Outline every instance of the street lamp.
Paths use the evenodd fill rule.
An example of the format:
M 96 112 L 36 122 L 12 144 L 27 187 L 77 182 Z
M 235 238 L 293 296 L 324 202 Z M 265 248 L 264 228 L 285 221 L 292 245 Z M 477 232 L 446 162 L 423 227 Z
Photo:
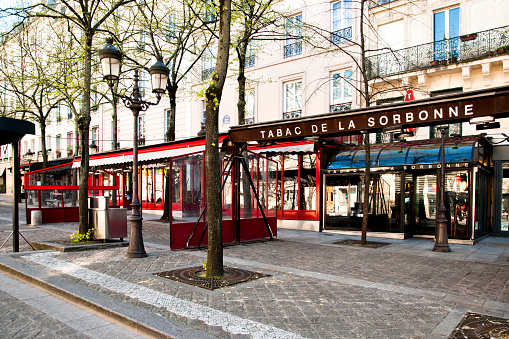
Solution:
M 146 111 L 150 105 L 157 105 L 165 91 L 169 74 L 169 70 L 158 55 L 157 61 L 149 70 L 151 76 L 153 92 L 156 94 L 157 102 L 154 103 L 143 100 L 138 86 L 139 78 L 137 69 L 134 73 L 134 86 L 131 95 L 127 96 L 116 94 L 113 90 L 119 79 L 122 58 L 122 54 L 113 44 L 113 38 L 106 38 L 106 45 L 99 52 L 103 73 L 103 77 L 107 82 L 114 95 L 122 99 L 125 106 L 131 109 L 134 118 L 133 139 L 133 184 L 132 213 L 130 219 L 131 227 L 131 231 L 128 251 L 126 255 L 129 258 L 139 258 L 147 256 L 144 247 L 142 235 L 142 227 L 141 206 L 138 196 L 138 116 L 141 111 Z
M 29 163 L 28 173 L 29 172 L 31 171 L 31 161 L 33 154 L 34 156 L 34 151 L 33 153 L 30 149 L 25 153 L 25 156 L 27 159 Z
M 443 125 L 441 126 L 437 126 L 436 129 L 441 131 L 441 173 L 440 202 L 440 206 L 438 212 L 438 217 L 436 225 L 435 236 L 435 244 L 432 251 L 441 252 L 450 252 L 451 250 L 448 243 L 447 225 L 445 201 L 445 134 L 448 129 L 448 125 Z

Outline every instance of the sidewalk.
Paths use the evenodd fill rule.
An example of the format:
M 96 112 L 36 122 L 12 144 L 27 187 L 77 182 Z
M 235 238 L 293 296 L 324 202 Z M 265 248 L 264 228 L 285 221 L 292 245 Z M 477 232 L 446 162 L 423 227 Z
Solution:
M 230 246 L 224 248 L 224 264 L 271 275 L 271 276 L 212 291 L 157 277 L 151 273 L 199 265 L 206 260 L 206 250 L 169 251 L 168 225 L 151 219 L 145 210 L 142 230 L 148 258 L 136 259 L 125 258 L 126 248 L 69 253 L 25 250 L 18 254 L 5 253 L 0 255 L 0 270 L 104 316 L 145 336 L 185 338 L 301 338 L 447 338 L 468 311 L 509 319 L 509 238 L 489 237 L 472 246 L 451 244 L 452 253 L 432 253 L 433 241 L 413 238 L 407 240 L 367 239 L 391 244 L 378 248 L 366 248 L 334 244 L 340 240 L 353 238 L 335 234 L 278 229 L 278 240 Z M 77 223 L 44 225 L 35 229 L 19 223 L 26 236 L 49 239 L 64 238 L 77 227 Z M 6 212 L 0 214 L 0 227 L 3 231 L 2 238 L 6 237 Z

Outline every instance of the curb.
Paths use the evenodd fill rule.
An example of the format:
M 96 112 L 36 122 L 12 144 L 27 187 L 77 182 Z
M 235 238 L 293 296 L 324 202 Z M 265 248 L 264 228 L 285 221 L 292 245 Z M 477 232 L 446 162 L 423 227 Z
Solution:
M 61 252 L 74 252 L 92 250 L 100 250 L 114 248 L 122 247 L 126 247 L 129 245 L 129 241 L 106 242 L 102 243 L 98 243 L 82 245 L 64 245 L 57 243 L 49 241 L 43 242 L 29 242 L 35 250 L 51 250 Z
M 46 270 L 42 270 L 18 261 L 7 255 L 0 255 L 0 272 L 22 281 L 69 302 L 108 319 L 140 334 L 154 338 L 217 338 L 209 334 L 189 327 L 180 323 L 158 316 L 151 312 L 113 298 L 96 291 L 71 282 L 66 279 L 51 273 Z M 19 252 L 14 256 L 20 256 Z

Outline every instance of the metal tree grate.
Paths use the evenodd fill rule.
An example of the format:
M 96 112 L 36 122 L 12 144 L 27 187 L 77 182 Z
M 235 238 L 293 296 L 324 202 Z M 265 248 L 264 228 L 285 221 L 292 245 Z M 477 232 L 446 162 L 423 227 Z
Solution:
M 334 242 L 334 244 L 343 245 L 361 246 L 361 242 L 360 240 L 352 239 L 344 239 L 346 240 L 342 240 Z M 384 242 L 367 241 L 365 246 L 368 247 L 373 248 L 377 248 L 386 246 L 391 245 L 391 243 L 385 242 Z
M 270 275 L 257 272 L 254 272 L 238 268 L 235 268 L 224 266 L 224 276 L 209 278 L 202 276 L 205 272 L 202 266 L 195 266 L 197 267 L 182 268 L 169 271 L 154 273 L 154 275 L 176 281 L 211 290 L 233 285 L 265 277 L 269 277 Z
M 449 337 L 449 339 L 470 338 L 488 339 L 491 338 L 509 338 L 509 319 L 468 312 L 463 318 L 456 328 Z

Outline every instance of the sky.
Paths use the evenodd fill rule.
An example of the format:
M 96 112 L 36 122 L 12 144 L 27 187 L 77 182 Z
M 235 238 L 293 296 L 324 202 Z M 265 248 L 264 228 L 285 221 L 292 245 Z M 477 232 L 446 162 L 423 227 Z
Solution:
M 4 12 L 5 9 L 10 8 L 21 6 L 22 6 L 23 2 L 25 5 L 29 3 L 29 1 L 25 0 L 0 0 L 0 32 L 4 32 L 12 28 L 12 24 L 17 21 L 19 21 L 19 19 L 15 16 L 10 16 L 6 15 L 9 13 Z

